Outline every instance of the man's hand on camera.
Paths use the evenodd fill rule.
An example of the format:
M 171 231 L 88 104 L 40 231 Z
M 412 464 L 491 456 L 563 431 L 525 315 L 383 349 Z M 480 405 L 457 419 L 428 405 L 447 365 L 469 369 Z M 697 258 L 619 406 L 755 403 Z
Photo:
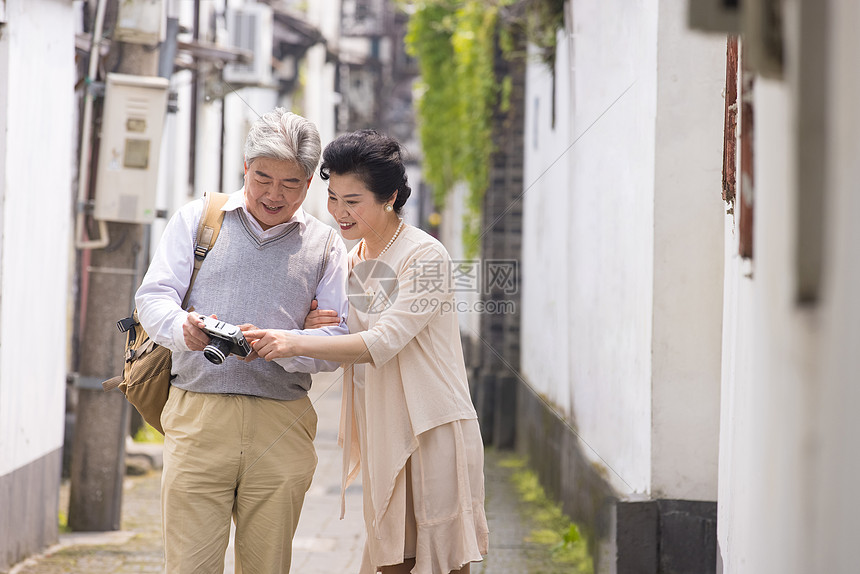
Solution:
M 306 318 L 304 324 L 304 329 L 312 329 L 339 325 L 341 321 L 336 310 L 324 310 L 318 309 L 318 302 L 315 298 L 311 304 L 311 309 Z
M 185 323 L 183 325 L 183 332 L 184 340 L 189 349 L 193 351 L 202 351 L 210 341 L 210 337 L 202 330 L 203 322 L 200 315 L 193 311 L 188 313 Z M 213 313 L 212 318 L 218 318 Z

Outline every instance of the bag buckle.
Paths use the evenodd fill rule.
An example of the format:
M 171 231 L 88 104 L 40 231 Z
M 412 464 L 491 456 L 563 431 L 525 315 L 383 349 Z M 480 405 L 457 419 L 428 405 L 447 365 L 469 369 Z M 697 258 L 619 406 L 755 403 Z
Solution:
M 133 316 L 117 321 L 117 327 L 120 332 L 124 333 L 132 329 L 137 322 L 136 321 Z

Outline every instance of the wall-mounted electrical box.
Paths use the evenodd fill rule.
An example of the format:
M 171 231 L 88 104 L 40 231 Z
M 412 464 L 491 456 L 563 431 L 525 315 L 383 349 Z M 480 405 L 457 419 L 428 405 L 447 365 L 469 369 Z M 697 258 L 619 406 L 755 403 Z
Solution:
M 150 223 L 155 219 L 155 199 L 158 175 L 158 161 L 168 97 L 168 80 L 160 77 L 137 76 L 111 73 L 107 76 L 96 182 L 94 216 L 97 220 Z

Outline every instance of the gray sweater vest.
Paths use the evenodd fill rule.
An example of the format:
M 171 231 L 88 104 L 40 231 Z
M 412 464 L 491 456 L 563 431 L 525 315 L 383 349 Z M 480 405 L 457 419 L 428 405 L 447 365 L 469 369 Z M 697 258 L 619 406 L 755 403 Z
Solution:
M 326 246 L 334 230 L 308 214 L 306 229 L 300 233 L 298 222 L 289 226 L 282 234 L 261 243 L 250 230 L 246 215 L 241 208 L 226 213 L 217 241 L 201 266 L 190 296 L 189 305 L 202 315 L 216 314 L 218 319 L 235 325 L 249 323 L 259 328 L 293 329 L 302 328 L 324 270 Z M 173 352 L 172 361 L 173 385 L 190 392 L 241 394 L 281 400 L 294 400 L 304 397 L 312 384 L 310 374 L 287 372 L 278 363 L 257 359 L 248 364 L 230 356 L 219 366 L 209 362 L 201 352 Z

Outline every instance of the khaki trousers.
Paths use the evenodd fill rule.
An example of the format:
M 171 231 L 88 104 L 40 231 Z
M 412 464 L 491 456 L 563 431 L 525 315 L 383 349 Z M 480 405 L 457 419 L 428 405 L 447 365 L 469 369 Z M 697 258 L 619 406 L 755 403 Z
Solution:
M 310 399 L 281 401 L 241 395 L 194 393 L 171 387 L 168 401 L 162 414 L 162 422 L 165 433 L 163 473 L 161 495 L 166 574 L 222 574 L 229 537 L 231 515 L 236 527 L 235 542 L 236 572 L 250 574 L 288 574 L 290 567 L 292 542 L 305 494 L 310 486 L 317 460 L 313 443 L 317 426 L 317 416 Z

